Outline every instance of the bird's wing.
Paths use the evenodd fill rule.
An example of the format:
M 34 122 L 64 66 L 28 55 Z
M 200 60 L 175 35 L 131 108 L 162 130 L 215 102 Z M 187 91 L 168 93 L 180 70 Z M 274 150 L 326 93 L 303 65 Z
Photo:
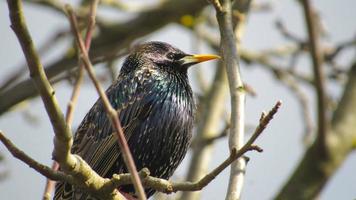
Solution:
M 99 99 L 90 110 L 85 117 L 79 127 L 74 138 L 72 149 L 72 153 L 80 155 L 100 176 L 105 176 L 107 172 L 111 170 L 119 156 L 120 152 L 116 137 L 113 133 L 113 129 L 109 118 L 108 118 L 101 100 Z M 119 116 L 126 140 L 128 140 L 137 126 L 141 124 L 143 119 L 149 114 L 152 106 L 150 100 L 142 98 L 145 93 L 148 85 L 143 89 L 140 81 L 140 77 L 136 76 L 135 78 L 119 78 L 106 92 L 111 103 L 114 108 L 119 111 Z M 59 184 L 57 183 L 56 192 L 65 194 L 72 193 L 72 187 Z M 79 191 L 75 199 L 82 199 L 82 195 Z M 68 197 L 72 195 L 64 195 Z
M 79 155 L 100 175 L 105 175 L 109 167 L 113 166 L 113 162 L 116 160 L 120 153 L 117 143 L 117 138 L 115 135 L 110 120 L 107 115 L 101 100 L 99 99 L 92 108 L 84 119 L 77 131 L 73 144 L 72 152 Z M 142 96 L 146 93 L 139 80 L 135 80 L 126 78 L 124 79 L 120 79 L 107 90 L 108 97 L 114 109 L 118 110 L 120 119 L 124 132 L 126 140 L 129 140 L 133 130 L 142 123 L 139 123 L 150 110 L 150 102 L 146 100 L 142 100 Z M 140 79 L 136 75 L 135 79 Z

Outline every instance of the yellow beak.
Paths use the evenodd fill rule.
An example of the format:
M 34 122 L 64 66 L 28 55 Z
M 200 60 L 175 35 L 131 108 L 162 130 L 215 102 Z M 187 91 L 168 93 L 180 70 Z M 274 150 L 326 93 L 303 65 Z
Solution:
M 209 54 L 200 54 L 198 55 L 189 55 L 184 57 L 179 60 L 181 60 L 183 65 L 190 64 L 194 64 L 210 60 L 216 59 L 220 59 L 220 56 Z

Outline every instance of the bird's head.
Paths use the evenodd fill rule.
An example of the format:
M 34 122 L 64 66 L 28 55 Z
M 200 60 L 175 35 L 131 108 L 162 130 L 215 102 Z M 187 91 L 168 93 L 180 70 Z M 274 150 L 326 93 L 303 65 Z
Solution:
M 186 72 L 189 67 L 198 63 L 214 59 L 221 58 L 216 55 L 204 54 L 196 55 L 188 54 L 173 46 L 167 43 L 161 42 L 149 42 L 140 45 L 136 47 L 133 51 L 128 57 L 126 61 L 132 67 L 133 62 L 152 62 L 157 66 L 163 69 L 175 70 L 179 71 Z

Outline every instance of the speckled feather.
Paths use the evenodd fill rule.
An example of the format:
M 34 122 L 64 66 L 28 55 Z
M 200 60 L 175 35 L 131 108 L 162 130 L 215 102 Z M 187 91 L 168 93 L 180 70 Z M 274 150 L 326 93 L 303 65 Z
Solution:
M 113 107 L 119 111 L 119 117 L 129 146 L 138 169 L 146 167 L 150 170 L 152 176 L 168 179 L 173 173 L 184 157 L 190 143 L 193 123 L 193 116 L 195 107 L 192 93 L 187 76 L 187 68 L 166 60 L 168 52 L 174 52 L 178 57 L 186 54 L 168 44 L 159 42 L 151 42 L 138 47 L 125 61 L 116 81 L 107 89 L 106 93 Z M 106 114 L 100 98 L 90 110 L 81 123 L 74 138 L 72 152 L 79 155 L 99 174 L 104 177 L 110 177 L 115 173 L 125 173 L 127 170 L 121 156 L 120 150 L 109 119 Z M 76 199 L 84 200 L 96 199 L 67 183 L 57 183 L 54 199 Z M 130 185 L 119 188 L 122 192 L 134 193 L 134 188 Z M 149 198 L 155 191 L 151 189 L 147 189 L 146 193 Z

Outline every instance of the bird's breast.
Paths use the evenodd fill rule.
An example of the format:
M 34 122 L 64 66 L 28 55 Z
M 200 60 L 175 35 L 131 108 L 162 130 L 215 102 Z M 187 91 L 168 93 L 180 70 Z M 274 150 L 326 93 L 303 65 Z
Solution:
M 188 83 L 183 83 L 177 80 L 166 81 L 158 80 L 145 85 L 146 95 L 144 95 L 141 101 L 145 108 L 145 114 L 141 116 L 140 124 L 135 131 L 135 134 L 130 138 L 129 143 L 136 146 L 131 148 L 136 162 L 139 169 L 145 167 L 149 168 L 152 175 L 164 178 L 171 176 L 173 172 L 184 157 L 190 143 L 191 137 L 191 131 L 194 119 L 193 115 L 195 107 L 192 92 Z

